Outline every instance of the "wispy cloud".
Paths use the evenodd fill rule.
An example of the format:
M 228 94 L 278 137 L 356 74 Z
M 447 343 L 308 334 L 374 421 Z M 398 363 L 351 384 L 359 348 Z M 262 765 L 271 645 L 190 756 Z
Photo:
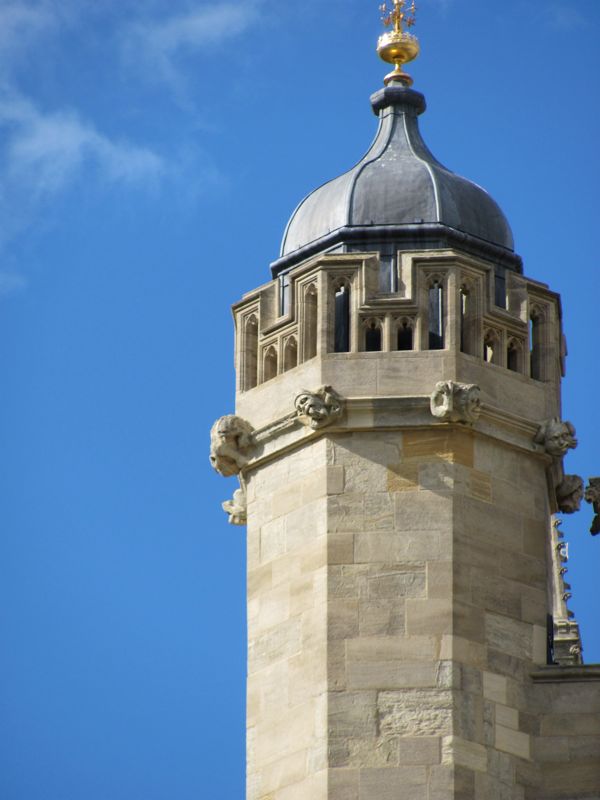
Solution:
M 154 187 L 167 173 L 168 168 L 161 156 L 149 149 L 124 141 L 115 141 L 102 133 L 72 110 L 44 112 L 25 97 L 14 92 L 0 94 L 0 132 L 3 136 L 0 151 L 0 247 L 34 223 L 43 214 L 51 213 L 52 201 L 84 176 L 93 175 L 97 185 L 136 188 Z M 16 286 L 14 279 L 3 275 L 1 291 Z
M 574 5 L 567 2 L 557 2 L 551 4 L 548 10 L 548 24 L 553 28 L 560 30 L 570 30 L 580 28 L 586 26 L 586 18 L 582 11 Z
M 127 59 L 141 64 L 144 69 L 150 68 L 150 74 L 165 81 L 173 87 L 181 87 L 181 76 L 178 61 L 187 54 L 203 51 L 212 51 L 222 43 L 240 35 L 257 21 L 260 2 L 249 0 L 242 5 L 230 2 L 210 4 L 186 13 L 177 14 L 159 19 L 155 18 L 134 22 L 122 32 L 123 49 Z
M 95 167 L 103 180 L 128 184 L 159 178 L 165 169 L 162 158 L 151 150 L 125 142 L 114 141 L 97 130 L 92 124 L 81 119 L 74 110 L 65 110 L 44 113 L 25 97 L 14 94 L 0 96 L 0 129 L 4 129 L 5 137 L 2 158 L 5 178 L 10 182 L 24 183 L 35 196 L 42 197 L 59 191 L 86 166 Z

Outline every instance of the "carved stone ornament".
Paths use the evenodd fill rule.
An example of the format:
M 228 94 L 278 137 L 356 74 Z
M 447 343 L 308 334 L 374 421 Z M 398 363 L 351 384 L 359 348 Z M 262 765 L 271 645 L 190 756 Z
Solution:
M 575 437 L 576 433 L 575 427 L 569 422 L 564 422 L 557 418 L 546 421 L 541 425 L 534 440 L 538 444 L 543 445 L 547 453 L 552 456 L 558 458 L 563 457 L 567 453 L 569 449 L 575 449 L 578 443 Z
M 431 396 L 431 412 L 433 416 L 446 422 L 469 424 L 476 422 L 481 413 L 480 387 L 476 385 L 457 383 L 452 381 L 438 382 Z
M 222 508 L 229 516 L 229 523 L 238 526 L 243 526 L 247 524 L 247 495 L 244 487 L 240 486 L 238 490 L 235 491 L 232 499 L 222 503 Z
M 315 430 L 328 426 L 341 416 L 343 409 L 343 399 L 329 386 L 323 386 L 314 392 L 304 391 L 295 398 L 295 406 L 298 418 L 302 424 Z
M 576 475 L 566 475 L 561 483 L 556 490 L 556 497 L 558 506 L 561 513 L 572 514 L 579 511 L 584 497 L 584 482 L 582 478 Z
M 593 505 L 593 508 L 596 515 L 592 523 L 590 531 L 593 536 L 600 534 L 600 477 L 595 478 L 590 478 L 589 484 L 585 492 L 585 498 L 587 502 Z
M 214 469 L 224 477 L 228 477 L 239 474 L 249 461 L 251 453 L 254 447 L 253 427 L 242 418 L 232 415 L 222 417 L 216 421 L 211 430 L 211 442 L 210 461 Z

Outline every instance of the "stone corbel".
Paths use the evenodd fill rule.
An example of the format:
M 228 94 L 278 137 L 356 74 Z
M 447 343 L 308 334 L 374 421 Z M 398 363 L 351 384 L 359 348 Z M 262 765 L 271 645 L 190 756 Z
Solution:
M 243 419 L 234 415 L 227 415 L 217 420 L 211 430 L 211 438 L 210 461 L 214 469 L 224 477 L 238 476 L 240 488 L 235 491 L 232 499 L 222 503 L 222 508 L 229 516 L 229 523 L 235 525 L 245 525 L 247 521 L 247 501 L 246 484 L 242 470 L 249 463 L 256 446 L 253 427 L 250 423 Z
M 297 418 L 302 424 L 314 430 L 318 430 L 328 426 L 341 417 L 344 405 L 343 399 L 335 392 L 331 386 L 323 386 L 314 392 L 304 391 L 297 395 L 294 402 Z
M 457 383 L 452 381 L 438 382 L 431 396 L 430 407 L 433 416 L 445 422 L 472 424 L 478 420 L 481 414 L 481 409 L 480 387 L 476 385 Z
M 589 478 L 589 484 L 585 491 L 585 500 L 589 503 L 593 505 L 593 509 L 596 516 L 593 521 L 590 529 L 590 533 L 595 536 L 600 534 L 600 477 Z
M 542 445 L 547 453 L 556 458 L 561 458 L 565 456 L 569 449 L 575 449 L 578 444 L 575 427 L 569 422 L 562 421 L 558 418 L 553 418 L 542 423 L 539 428 L 534 440 L 536 444 Z
M 572 514 L 579 511 L 584 497 L 584 481 L 580 476 L 574 475 L 565 475 L 563 480 L 556 489 L 556 495 L 557 505 L 561 513 L 568 514 Z

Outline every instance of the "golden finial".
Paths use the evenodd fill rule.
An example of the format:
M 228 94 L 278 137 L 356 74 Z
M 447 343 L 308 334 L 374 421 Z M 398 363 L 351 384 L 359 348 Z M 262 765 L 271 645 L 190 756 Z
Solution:
M 382 21 L 386 27 L 393 26 L 392 30 L 381 35 L 378 41 L 377 51 L 382 60 L 395 65 L 395 69 L 384 78 L 385 86 L 394 81 L 398 81 L 410 87 L 413 83 L 412 78 L 402 70 L 403 65 L 413 60 L 418 56 L 420 49 L 418 39 L 406 30 L 415 25 L 416 4 L 413 0 L 408 9 L 408 0 L 393 0 L 393 9 L 388 8 L 388 3 L 384 2 L 380 9 L 382 13 Z

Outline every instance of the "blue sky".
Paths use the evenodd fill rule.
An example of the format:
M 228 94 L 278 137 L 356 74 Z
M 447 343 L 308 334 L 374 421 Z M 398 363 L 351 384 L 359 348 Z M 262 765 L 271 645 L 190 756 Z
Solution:
M 219 505 L 234 488 L 209 469 L 208 432 L 215 418 L 234 409 L 231 303 L 267 279 L 289 214 L 306 192 L 352 165 L 366 149 L 376 128 L 367 100 L 387 71 L 373 54 L 379 23 L 376 0 L 196 2 L 180 0 L 0 0 L 0 372 L 3 376 L 0 421 L 0 795 L 3 800 L 230 800 L 244 795 L 245 549 L 243 530 L 229 527 Z M 545 1 L 422 0 L 418 27 L 423 53 L 410 70 L 430 105 L 421 125 L 428 144 L 442 162 L 488 188 L 511 220 L 527 274 L 561 292 L 570 353 L 563 413 L 577 425 L 580 447 L 567 458 L 568 472 L 600 475 L 597 404 L 600 388 L 597 343 L 600 276 L 597 252 L 599 161 L 598 91 L 600 7 L 596 0 Z M 600 542 L 589 537 L 590 506 L 564 524 L 571 547 L 572 605 L 583 628 L 587 661 L 600 661 L 597 595 Z

